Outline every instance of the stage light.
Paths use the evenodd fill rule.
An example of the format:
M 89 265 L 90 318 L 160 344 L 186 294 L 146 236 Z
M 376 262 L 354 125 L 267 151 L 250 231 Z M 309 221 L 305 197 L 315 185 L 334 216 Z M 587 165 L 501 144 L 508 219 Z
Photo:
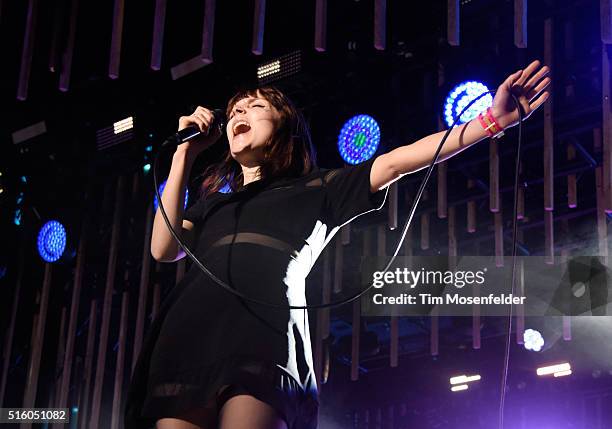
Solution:
M 22 190 L 18 195 L 17 199 L 16 200 L 16 206 L 14 218 L 14 224 L 18 226 L 21 225 L 22 211 L 23 201 L 24 197 L 24 193 Z
M 451 377 L 450 379 L 450 383 L 451 385 L 468 383 L 474 381 L 479 381 L 482 377 L 479 375 L 468 376 L 464 375 L 459 375 L 461 376 Z
M 159 192 L 160 196 L 163 196 L 163 192 L 166 184 L 165 180 L 159 187 Z M 185 195 L 184 206 L 184 210 L 187 206 L 189 192 L 186 189 Z M 154 195 L 154 209 L 157 210 L 158 206 L 158 204 L 157 195 Z
M 21 224 L 21 220 L 22 214 L 21 209 L 17 209 L 15 212 L 14 219 L 14 224 L 18 226 Z
M 78 418 L 77 413 L 78 415 L 78 407 L 74 406 L 71 409 L 70 423 L 69 426 L 70 429 L 75 429 L 77 428 Z
M 58 221 L 53 220 L 45 223 L 39 232 L 37 242 L 38 251 L 41 258 L 47 262 L 54 262 L 61 258 L 66 246 L 66 232 L 64 226 Z
M 365 115 L 357 115 L 348 120 L 344 125 L 340 132 L 338 139 L 338 149 L 341 156 L 348 164 L 355 165 L 365 161 L 371 158 L 377 150 L 380 140 L 380 129 L 378 124 L 371 116 Z
M 100 151 L 104 150 L 121 143 L 132 139 L 134 135 L 133 122 L 132 116 L 124 120 L 114 123 L 112 127 L 108 126 L 100 129 L 96 131 L 96 142 L 97 150 Z
M 144 174 L 146 174 L 150 171 L 151 167 L 150 160 L 150 156 L 153 149 L 152 145 L 149 145 L 145 147 L 145 152 L 143 157 L 143 161 L 144 163 L 143 168 Z
M 553 374 L 555 378 L 556 377 L 560 377 L 570 375 L 572 374 L 572 370 L 570 369 L 568 370 L 556 372 Z
M 265 77 L 270 76 L 276 73 L 280 72 L 280 62 L 281 61 L 277 60 L 272 62 L 258 67 L 257 74 L 258 79 L 261 79 Z
M 118 121 L 113 124 L 114 134 L 119 134 L 125 131 L 129 130 L 133 128 L 133 117 L 128 117 L 128 118 Z
M 548 366 L 537 368 L 536 372 L 538 376 L 543 376 L 558 373 L 564 373 L 568 371 L 571 373 L 571 365 L 568 363 L 559 364 Z M 567 375 L 566 373 L 562 375 Z
M 278 58 L 259 65 L 257 69 L 257 77 L 259 84 L 267 84 L 271 82 L 285 78 L 298 73 L 301 69 L 301 51 L 295 51 Z
M 458 85 L 450 92 L 445 101 L 444 112 L 445 121 L 450 128 L 457 116 L 471 101 L 484 92 L 488 91 L 488 88 L 482 83 L 474 81 L 467 81 Z M 474 103 L 460 118 L 459 124 L 468 122 L 477 117 L 479 113 L 485 110 L 492 105 L 493 98 L 491 94 L 487 94 Z
M 469 386 L 465 384 L 462 385 L 452 386 L 451 389 L 452 392 L 462 391 L 467 390 Z
M 530 329 L 526 329 L 523 334 L 524 346 L 526 350 L 530 350 L 540 352 L 545 343 L 543 338 L 540 332 L 536 330 Z

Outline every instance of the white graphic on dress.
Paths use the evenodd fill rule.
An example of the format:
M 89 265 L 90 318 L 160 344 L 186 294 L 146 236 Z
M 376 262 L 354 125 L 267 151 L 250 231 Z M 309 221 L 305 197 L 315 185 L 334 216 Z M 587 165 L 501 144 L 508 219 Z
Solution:
M 291 374 L 304 390 L 317 390 L 312 353 L 308 320 L 308 314 L 305 310 L 291 309 L 287 330 L 288 346 L 288 356 L 286 366 L 277 365 Z M 295 252 L 287 267 L 286 274 L 283 280 L 287 287 L 286 295 L 290 306 L 306 306 L 305 281 L 307 276 L 325 246 L 337 231 L 338 227 L 332 229 L 327 236 L 327 225 L 317 220 L 312 232 L 306 240 L 306 244 L 299 251 Z M 299 373 L 297 359 L 297 345 L 293 327 L 296 327 L 301 339 L 304 349 L 304 357 L 309 370 L 305 377 Z

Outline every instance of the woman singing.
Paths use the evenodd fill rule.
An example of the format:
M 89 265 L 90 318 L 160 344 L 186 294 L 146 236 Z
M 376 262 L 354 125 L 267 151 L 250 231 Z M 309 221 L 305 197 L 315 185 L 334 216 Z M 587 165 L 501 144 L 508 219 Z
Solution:
M 295 106 L 275 88 L 262 88 L 239 93 L 230 100 L 227 109 L 228 156 L 219 164 L 206 171 L 201 198 L 183 214 L 185 190 L 192 166 L 197 156 L 220 137 L 219 130 L 211 130 L 210 136 L 179 145 L 174 154 L 162 201 L 170 222 L 204 265 L 220 279 L 248 297 L 286 307 L 306 305 L 305 280 L 315 261 L 340 227 L 362 214 L 383 207 L 387 186 L 405 174 L 417 171 L 429 165 L 444 132 L 436 133 L 355 166 L 330 170 L 317 170 L 308 130 Z M 317 427 L 318 399 L 306 310 L 267 307 L 243 300 L 221 288 L 194 264 L 165 300 L 148 333 L 132 378 L 125 412 L 125 428 L 190 429 L 296 429 Z M 441 152 L 440 162 L 495 133 L 518 123 L 519 116 L 510 96 L 511 92 L 519 98 L 526 118 L 548 98 L 549 70 L 537 61 L 507 78 L 497 91 L 492 108 L 484 115 L 452 130 Z M 156 261 L 173 262 L 185 256 L 158 211 L 153 226 L 151 252 Z M 212 111 L 199 106 L 192 115 L 179 118 L 179 129 L 195 125 L 205 132 L 213 121 Z M 227 183 L 232 189 L 231 193 L 218 192 Z

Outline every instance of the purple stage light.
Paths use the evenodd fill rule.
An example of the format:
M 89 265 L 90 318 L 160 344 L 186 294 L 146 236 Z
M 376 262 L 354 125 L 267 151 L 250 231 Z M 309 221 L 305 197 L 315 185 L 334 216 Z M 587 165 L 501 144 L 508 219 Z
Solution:
M 47 262 L 55 262 L 61 257 L 64 252 L 66 244 L 66 232 L 64 226 L 59 222 L 54 220 L 46 222 L 39 232 L 37 242 L 38 250 L 41 258 Z
M 377 150 L 380 140 L 380 128 L 375 119 L 367 115 L 357 115 L 348 120 L 343 127 L 338 138 L 338 149 L 342 158 L 349 164 L 355 165 L 370 159 Z

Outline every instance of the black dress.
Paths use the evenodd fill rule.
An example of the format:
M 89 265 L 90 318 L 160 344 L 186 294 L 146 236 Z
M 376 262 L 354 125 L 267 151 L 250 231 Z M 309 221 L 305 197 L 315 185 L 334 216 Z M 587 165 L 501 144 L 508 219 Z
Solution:
M 315 428 L 318 399 L 312 354 L 307 311 L 270 308 L 245 301 L 223 290 L 193 264 L 184 277 L 167 296 L 148 332 L 131 381 L 125 412 L 125 428 L 151 428 L 161 417 L 175 417 L 188 410 L 211 403 L 223 386 L 237 386 L 273 406 L 286 420 L 289 428 Z M 363 213 L 382 208 L 387 191 L 371 192 L 369 177 L 374 158 L 356 166 L 331 170 L 316 170 L 302 177 L 266 179 L 252 182 L 231 194 L 215 193 L 199 200 L 186 211 L 184 218 L 194 223 L 196 230 L 195 255 L 216 276 L 247 296 L 279 305 L 306 305 L 305 279 L 323 249 L 340 227 Z

